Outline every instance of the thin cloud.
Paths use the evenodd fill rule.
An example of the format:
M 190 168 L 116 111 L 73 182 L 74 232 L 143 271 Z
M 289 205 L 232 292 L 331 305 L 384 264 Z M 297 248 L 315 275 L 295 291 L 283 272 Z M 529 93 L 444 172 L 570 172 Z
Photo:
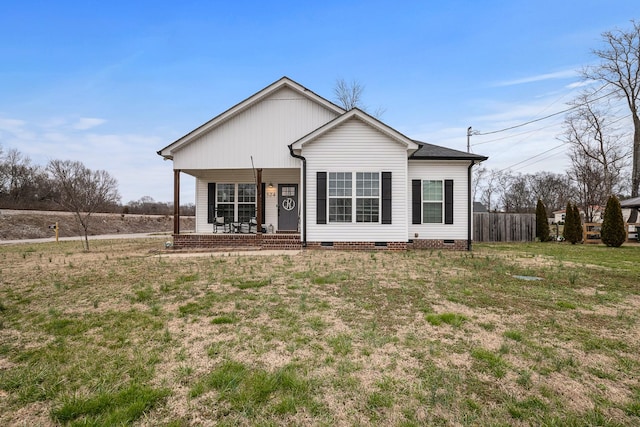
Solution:
M 597 82 L 593 81 L 594 80 L 587 80 L 585 81 L 581 81 L 572 83 L 566 86 L 566 87 L 571 89 L 583 87 L 591 85 Z
M 504 81 L 496 83 L 495 86 L 502 87 L 511 86 L 542 81 L 548 80 L 561 79 L 573 78 L 578 76 L 578 71 L 571 69 L 573 70 L 567 70 L 550 73 L 546 73 L 517 79 Z
M 80 130 L 87 130 L 93 128 L 102 124 L 106 122 L 106 120 L 97 118 L 81 118 L 72 125 L 73 129 Z

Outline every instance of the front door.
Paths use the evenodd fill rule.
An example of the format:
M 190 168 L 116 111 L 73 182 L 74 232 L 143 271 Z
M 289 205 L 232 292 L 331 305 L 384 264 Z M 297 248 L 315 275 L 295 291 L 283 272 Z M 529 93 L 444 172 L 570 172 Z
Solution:
M 298 184 L 278 184 L 278 230 L 287 231 L 297 231 L 298 229 L 299 212 L 298 201 Z

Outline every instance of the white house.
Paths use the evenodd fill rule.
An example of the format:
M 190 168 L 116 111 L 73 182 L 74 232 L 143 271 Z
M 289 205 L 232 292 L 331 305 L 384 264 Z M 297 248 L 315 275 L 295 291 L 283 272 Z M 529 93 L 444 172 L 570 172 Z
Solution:
M 470 195 L 472 166 L 487 158 L 413 140 L 359 109 L 346 111 L 290 79 L 283 77 L 157 152 L 164 158 L 174 162 L 174 247 L 254 246 L 259 248 L 282 247 L 335 248 L 385 248 L 389 249 L 428 248 L 471 249 L 472 205 Z M 181 172 L 196 177 L 196 233 L 180 233 L 177 208 L 180 204 L 179 181 Z

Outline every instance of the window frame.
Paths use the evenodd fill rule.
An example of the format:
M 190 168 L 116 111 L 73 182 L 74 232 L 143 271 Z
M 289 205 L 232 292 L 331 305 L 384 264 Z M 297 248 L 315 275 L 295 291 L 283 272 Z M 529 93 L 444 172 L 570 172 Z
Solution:
M 347 172 L 328 172 L 327 177 L 327 218 L 329 223 L 353 223 L 353 173 L 349 171 Z M 341 186 L 337 184 L 342 184 Z
M 240 216 L 241 214 L 247 206 L 253 206 L 253 213 L 256 214 L 257 204 L 257 189 L 255 183 L 239 182 L 232 183 L 228 182 L 224 182 L 216 184 L 216 216 L 225 216 L 225 221 L 232 222 L 249 222 L 250 217 Z M 232 189 L 230 201 L 225 201 L 220 199 L 220 193 L 228 189 Z M 222 206 L 226 206 L 225 212 L 226 211 L 230 213 L 233 212 L 233 217 L 219 214 L 220 208 Z M 248 192 L 240 189 L 245 188 L 253 186 L 253 192 Z
M 356 223 L 368 223 L 379 224 L 381 219 L 381 201 L 382 197 L 381 180 L 381 172 L 356 172 L 355 213 Z M 373 206 L 371 206 L 371 212 L 367 213 L 363 212 L 359 213 L 360 208 L 359 203 L 361 201 L 367 201 L 367 200 L 376 202 L 375 213 L 373 211 Z M 358 187 L 358 183 L 373 182 L 371 176 L 375 175 L 377 183 L 376 187 L 368 187 L 364 186 L 360 189 Z M 365 193 L 369 191 L 376 194 L 358 194 L 359 190 Z M 365 215 L 367 215 L 371 220 L 365 220 Z M 358 179 L 358 175 L 362 175 L 362 179 Z M 369 179 L 367 179 L 367 175 L 369 175 Z
M 427 179 L 425 180 L 421 180 L 421 220 L 423 224 L 445 224 L 445 189 L 444 187 L 445 179 Z M 436 199 L 425 193 L 427 183 L 439 183 L 440 189 L 439 187 L 440 198 Z M 439 222 L 427 217 L 427 205 L 433 206 L 440 205 Z
M 327 224 L 380 224 L 382 219 L 382 172 L 368 170 L 366 171 L 327 171 Z M 370 212 L 363 212 L 367 200 L 371 201 Z M 377 183 L 376 187 L 364 185 L 364 183 L 373 181 Z M 339 214 L 344 220 L 336 220 Z M 334 186 L 339 182 L 344 184 L 341 186 Z M 343 212 L 336 212 L 339 208 Z M 337 204 L 342 201 L 341 205 Z

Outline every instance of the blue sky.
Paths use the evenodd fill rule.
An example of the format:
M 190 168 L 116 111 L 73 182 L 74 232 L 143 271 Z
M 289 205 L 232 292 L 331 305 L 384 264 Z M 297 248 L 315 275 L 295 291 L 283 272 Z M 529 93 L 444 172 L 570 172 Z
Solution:
M 0 145 L 4 150 L 16 148 L 42 166 L 50 159 L 79 160 L 92 169 L 107 169 L 118 181 L 123 203 L 148 195 L 159 201 L 172 201 L 172 165 L 157 155 L 156 151 L 281 77 L 287 76 L 331 101 L 336 79 L 356 80 L 365 86 L 364 103 L 372 109 L 384 108 L 383 121 L 411 138 L 466 151 L 466 129 L 470 126 L 484 134 L 561 111 L 579 90 L 577 70 L 596 61 L 590 50 L 601 46 L 601 32 L 630 26 L 630 19 L 640 19 L 637 0 L 437 1 L 215 1 L 4 1 L 0 21 Z M 562 115 L 511 131 L 471 137 L 472 151 L 491 157 L 485 167 L 525 173 L 545 170 L 562 173 L 568 164 L 565 147 L 558 147 Z M 194 181 L 183 175 L 182 203 L 193 202 Z

